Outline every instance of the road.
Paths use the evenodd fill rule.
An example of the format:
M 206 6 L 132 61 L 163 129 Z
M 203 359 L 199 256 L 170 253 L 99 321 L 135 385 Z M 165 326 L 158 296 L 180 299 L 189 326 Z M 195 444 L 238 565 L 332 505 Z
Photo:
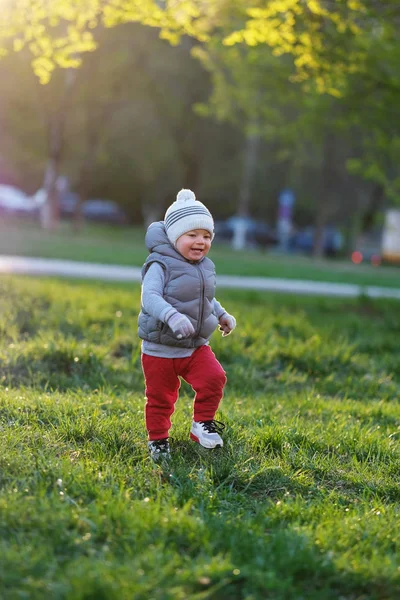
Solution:
M 131 267 L 115 265 L 109 265 L 63 260 L 21 257 L 0 255 L 0 273 L 64 277 L 129 282 L 139 282 L 141 269 L 137 267 Z M 217 284 L 219 288 L 228 288 L 273 291 L 301 294 L 323 295 L 345 297 L 356 297 L 363 295 L 374 298 L 390 298 L 400 300 L 400 289 L 371 286 L 361 286 L 357 284 L 350 284 L 274 278 L 217 275 Z

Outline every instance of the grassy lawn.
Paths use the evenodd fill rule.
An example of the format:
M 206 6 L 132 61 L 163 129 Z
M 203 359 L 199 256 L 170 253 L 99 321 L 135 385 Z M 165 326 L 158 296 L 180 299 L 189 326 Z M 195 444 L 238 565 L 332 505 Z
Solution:
M 66 259 L 111 264 L 141 266 L 148 255 L 144 244 L 144 231 L 139 228 L 115 228 L 89 225 L 81 234 L 74 234 L 69 223 L 64 223 L 58 232 L 46 233 L 33 224 L 0 223 L 0 254 Z M 373 267 L 369 265 L 353 265 L 350 261 L 314 260 L 310 257 L 298 256 L 285 257 L 253 250 L 234 252 L 228 247 L 215 242 L 209 255 L 215 262 L 219 274 L 286 278 L 349 283 L 400 288 L 400 268 L 388 267 Z
M 226 339 L 215 333 L 212 347 L 228 372 L 228 385 L 218 418 L 226 423 L 225 448 L 215 452 L 202 449 L 188 439 L 191 416 L 191 390 L 183 385 L 171 432 L 173 456 L 168 469 L 153 465 L 147 455 L 143 418 L 143 387 L 136 323 L 140 294 L 138 286 L 2 277 L 0 281 L 0 422 L 2 437 L 0 460 L 0 593 L 1 599 L 207 600 L 394 600 L 400 597 L 399 513 L 400 425 L 398 401 L 400 389 L 400 303 L 387 301 L 326 299 L 234 291 L 219 293 L 218 298 L 238 319 L 238 329 Z

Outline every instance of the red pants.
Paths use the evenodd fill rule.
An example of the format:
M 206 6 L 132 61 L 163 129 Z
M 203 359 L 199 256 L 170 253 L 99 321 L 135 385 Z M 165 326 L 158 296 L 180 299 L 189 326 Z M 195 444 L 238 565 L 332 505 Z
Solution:
M 171 424 L 170 418 L 173 413 L 180 386 L 179 376 L 190 384 L 195 392 L 193 421 L 200 421 L 213 420 L 223 394 L 223 390 L 226 383 L 226 374 L 209 346 L 205 345 L 196 349 L 190 357 L 175 359 L 163 358 L 142 354 L 142 365 L 146 387 L 145 392 L 146 398 L 145 417 L 149 440 L 156 440 L 168 437 Z

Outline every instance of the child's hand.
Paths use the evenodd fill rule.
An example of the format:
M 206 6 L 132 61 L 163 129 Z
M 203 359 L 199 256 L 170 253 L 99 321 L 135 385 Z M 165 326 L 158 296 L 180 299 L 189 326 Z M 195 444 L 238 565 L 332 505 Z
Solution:
M 174 333 L 178 339 L 186 338 L 194 334 L 194 328 L 192 324 L 188 318 L 184 315 L 178 312 L 176 312 L 168 319 L 167 323 Z
M 235 318 L 231 315 L 225 312 L 219 319 L 219 330 L 223 332 L 222 335 L 224 337 L 228 335 L 234 330 L 236 326 L 236 322 Z

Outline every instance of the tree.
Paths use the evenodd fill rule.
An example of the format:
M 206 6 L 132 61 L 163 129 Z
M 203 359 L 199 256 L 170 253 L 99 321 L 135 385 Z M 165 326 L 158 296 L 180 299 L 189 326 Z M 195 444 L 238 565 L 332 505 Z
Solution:
M 248 0 L 144 0 L 139 3 L 133 0 L 93 0 L 89 1 L 67 0 L 21 0 L 17 3 L 7 2 L 0 18 L 0 48 L 3 52 L 28 48 L 33 57 L 33 68 L 43 82 L 48 81 L 56 67 L 71 68 L 79 66 L 84 54 L 96 48 L 96 36 L 100 24 L 110 27 L 133 21 L 158 28 L 161 36 L 176 44 L 184 33 L 203 42 L 223 39 L 227 48 L 241 44 L 251 49 L 269 46 L 281 70 L 293 84 L 293 90 L 301 89 L 311 100 L 310 104 L 318 104 L 318 95 L 336 98 L 338 119 L 345 120 L 348 129 L 357 130 L 361 140 L 357 150 L 359 155 L 350 157 L 349 166 L 353 171 L 381 186 L 394 197 L 398 188 L 398 131 L 397 127 L 400 83 L 397 66 L 400 60 L 400 52 L 397 42 L 397 31 L 400 18 L 398 3 L 393 0 L 343 0 L 336 2 L 325 0 L 254 0 L 249 4 Z M 263 121 L 268 130 L 275 118 L 277 123 L 293 111 L 289 101 L 283 110 L 276 106 L 273 118 L 258 120 L 251 114 L 244 128 L 262 128 Z M 247 103 L 250 113 L 256 107 L 244 84 L 239 91 L 233 90 L 234 96 L 242 110 Z M 286 126 L 282 145 L 282 127 L 273 142 L 278 143 L 283 154 L 287 153 L 287 139 L 291 128 Z M 377 108 L 384 103 L 397 107 L 392 111 L 395 118 L 388 118 L 387 111 Z M 327 154 L 332 142 L 326 139 L 322 146 Z M 317 121 L 310 131 L 319 126 Z
M 229 4 L 229 0 L 187 0 L 183 2 L 175 0 L 100 0 L 23 0 L 4 0 L 0 17 L 0 56 L 4 56 L 11 51 L 19 51 L 27 47 L 32 55 L 32 68 L 43 84 L 48 82 L 56 68 L 76 68 L 81 66 L 83 53 L 94 51 L 97 47 L 96 33 L 100 25 L 107 27 L 114 27 L 124 23 L 135 22 L 160 29 L 160 35 L 173 43 L 177 43 L 182 33 L 204 40 L 209 30 L 218 23 L 218 14 L 222 7 Z
M 126 2 L 122 0 L 51 0 L 19 0 L 18 3 L 7 1 L 0 16 L 0 56 L 4 56 L 11 50 L 18 52 L 27 49 L 32 55 L 32 68 L 42 84 L 48 84 L 57 67 L 65 70 L 64 80 L 60 87 L 61 92 L 58 104 L 47 113 L 49 155 L 44 178 L 44 186 L 47 198 L 42 212 L 45 217 L 43 224 L 49 228 L 55 228 L 58 220 L 57 182 L 64 149 L 65 122 L 76 79 L 76 68 L 82 64 L 82 55 L 97 49 L 95 34 L 99 29 L 100 24 L 111 26 L 134 21 L 159 28 L 164 35 L 173 41 L 175 31 L 184 28 L 190 30 L 190 22 L 193 17 L 197 19 L 197 31 L 201 38 L 202 19 L 198 11 L 189 8 L 189 13 L 182 11 L 176 3 L 161 8 L 159 2 L 148 0 Z
M 393 165 L 398 162 L 398 142 L 390 143 L 400 133 L 395 124 L 399 122 L 400 110 L 400 74 L 398 68 L 400 61 L 400 48 L 398 42 L 398 27 L 400 23 L 400 6 L 396 0 L 352 0 L 333 2 L 326 0 L 276 0 L 270 1 L 260 0 L 247 10 L 247 17 L 244 27 L 233 32 L 223 42 L 228 45 L 244 43 L 250 46 L 268 45 L 276 56 L 290 55 L 293 59 L 294 70 L 290 80 L 302 83 L 306 91 L 335 96 L 352 111 L 353 124 L 362 124 L 363 129 L 367 130 L 365 152 L 368 157 L 365 165 L 362 158 L 351 164 L 353 170 L 368 177 L 383 185 L 391 196 L 398 195 L 398 177 L 394 172 Z M 381 160 L 383 148 L 385 159 Z

